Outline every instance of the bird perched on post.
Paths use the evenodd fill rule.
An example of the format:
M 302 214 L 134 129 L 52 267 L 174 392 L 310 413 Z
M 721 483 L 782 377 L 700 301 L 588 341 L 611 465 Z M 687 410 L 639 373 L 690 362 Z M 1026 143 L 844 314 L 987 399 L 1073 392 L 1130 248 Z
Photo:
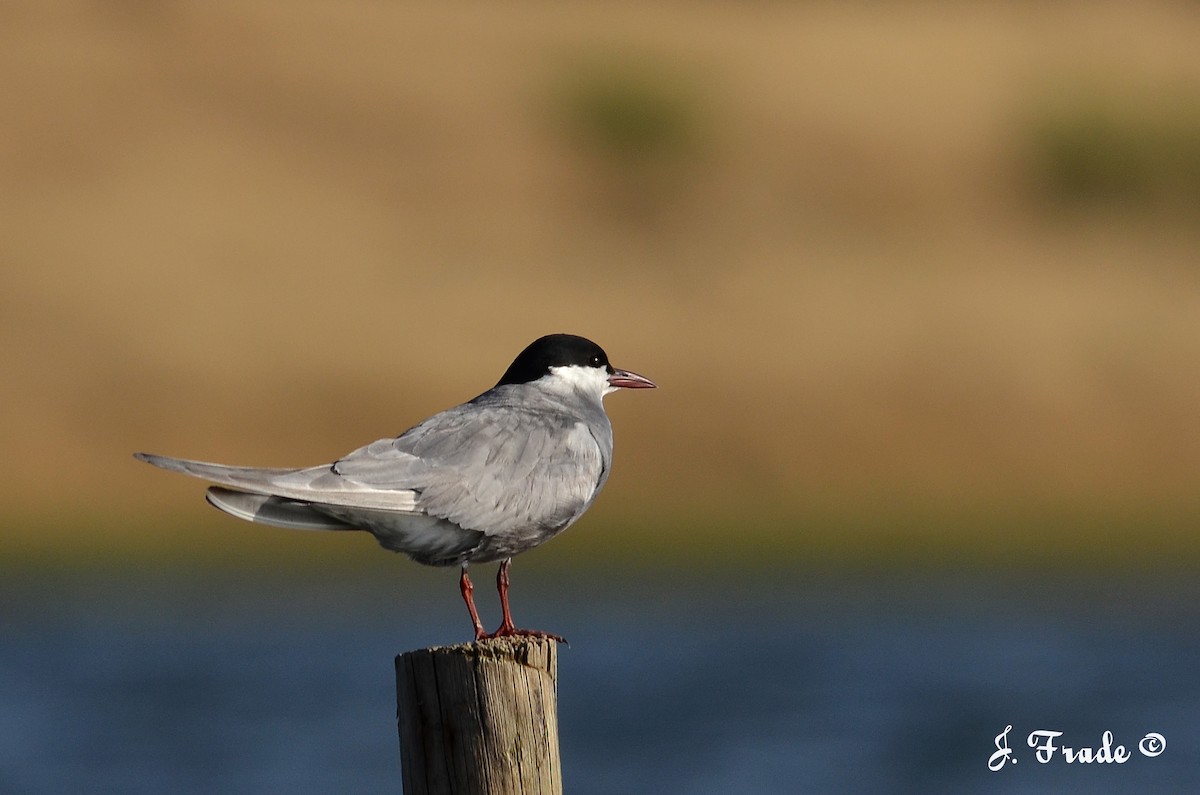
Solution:
M 399 436 L 370 443 L 329 464 L 300 469 L 236 467 L 140 453 L 134 457 L 158 467 L 208 480 L 207 502 L 240 519 L 288 528 L 315 530 L 366 530 L 383 546 L 429 566 L 461 566 L 460 589 L 472 621 L 476 639 L 512 635 L 559 636 L 514 626 L 508 600 L 510 558 L 543 543 L 567 528 L 587 510 L 607 480 L 611 466 L 614 435 L 601 398 L 620 388 L 653 388 L 656 384 L 641 375 L 612 367 L 602 347 L 580 336 L 554 333 L 534 341 L 518 355 L 495 386 L 470 401 L 430 417 Z M 497 582 L 503 619 L 496 632 L 487 633 L 475 608 L 468 564 L 500 561 Z

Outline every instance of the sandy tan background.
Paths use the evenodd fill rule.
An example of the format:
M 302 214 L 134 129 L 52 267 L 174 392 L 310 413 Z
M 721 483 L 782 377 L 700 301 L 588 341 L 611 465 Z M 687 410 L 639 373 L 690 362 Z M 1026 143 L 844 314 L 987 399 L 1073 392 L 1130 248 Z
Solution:
M 129 458 L 140 449 L 239 464 L 317 464 L 488 388 L 519 349 L 541 333 L 570 330 L 599 340 L 617 364 L 656 378 L 660 391 L 609 397 L 618 442 L 615 474 L 589 522 L 612 531 L 581 534 L 571 554 L 623 554 L 607 541 L 640 541 L 663 560 L 698 554 L 757 562 L 807 555 L 929 557 L 1175 561 L 1195 559 L 1200 446 L 1200 7 L 1186 3 L 609 4 L 129 2 L 6 3 L 0 14 L 0 426 L 5 558 L 57 560 L 221 550 L 249 533 L 204 508 L 198 484 L 150 470 Z M 164 530 L 168 517 L 211 533 Z

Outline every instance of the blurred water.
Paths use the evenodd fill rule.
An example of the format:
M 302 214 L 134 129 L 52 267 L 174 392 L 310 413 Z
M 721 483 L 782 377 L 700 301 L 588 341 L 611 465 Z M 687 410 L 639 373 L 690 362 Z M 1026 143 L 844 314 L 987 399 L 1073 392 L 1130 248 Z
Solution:
M 514 609 L 520 622 L 562 632 L 574 643 L 560 655 L 560 721 L 566 789 L 570 793 L 881 792 L 1200 792 L 1200 603 L 1195 585 L 1159 578 L 1059 582 L 1053 578 L 848 577 L 789 583 L 777 575 L 755 582 L 709 582 L 631 577 L 619 584 L 518 575 L 514 568 Z M 0 706 L 0 793 L 398 792 L 400 782 L 391 660 L 402 650 L 465 639 L 467 626 L 451 574 L 398 566 L 394 578 L 355 582 L 316 578 L 252 583 L 234 578 L 139 574 L 1 585 Z M 1024 739 L 1033 729 L 1063 730 L 1062 745 L 1098 746 L 1106 729 L 1134 755 L 1123 765 L 1039 764 Z M 1010 724 L 1014 764 L 989 772 L 995 737 Z M 1150 759 L 1136 748 L 1148 731 L 1167 738 L 1166 752 Z

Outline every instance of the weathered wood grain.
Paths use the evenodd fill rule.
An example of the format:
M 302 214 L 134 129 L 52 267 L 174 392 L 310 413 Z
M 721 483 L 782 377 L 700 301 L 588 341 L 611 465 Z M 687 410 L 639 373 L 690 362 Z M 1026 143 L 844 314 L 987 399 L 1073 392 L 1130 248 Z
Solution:
M 405 795 L 560 795 L 562 790 L 557 721 L 557 644 L 552 640 L 537 638 L 503 638 L 473 643 L 417 650 L 396 657 L 397 710 Z

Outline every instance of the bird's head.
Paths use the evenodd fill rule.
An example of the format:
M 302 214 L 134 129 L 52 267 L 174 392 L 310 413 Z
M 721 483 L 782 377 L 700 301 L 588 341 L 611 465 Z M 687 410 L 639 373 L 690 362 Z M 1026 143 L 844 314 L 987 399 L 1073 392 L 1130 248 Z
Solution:
M 569 334 L 552 334 L 537 339 L 523 350 L 511 364 L 497 385 L 541 382 L 547 387 L 576 390 L 601 397 L 621 388 L 652 388 L 656 386 L 651 380 L 635 373 L 615 368 L 611 365 L 605 352 L 599 345 L 583 337 Z

